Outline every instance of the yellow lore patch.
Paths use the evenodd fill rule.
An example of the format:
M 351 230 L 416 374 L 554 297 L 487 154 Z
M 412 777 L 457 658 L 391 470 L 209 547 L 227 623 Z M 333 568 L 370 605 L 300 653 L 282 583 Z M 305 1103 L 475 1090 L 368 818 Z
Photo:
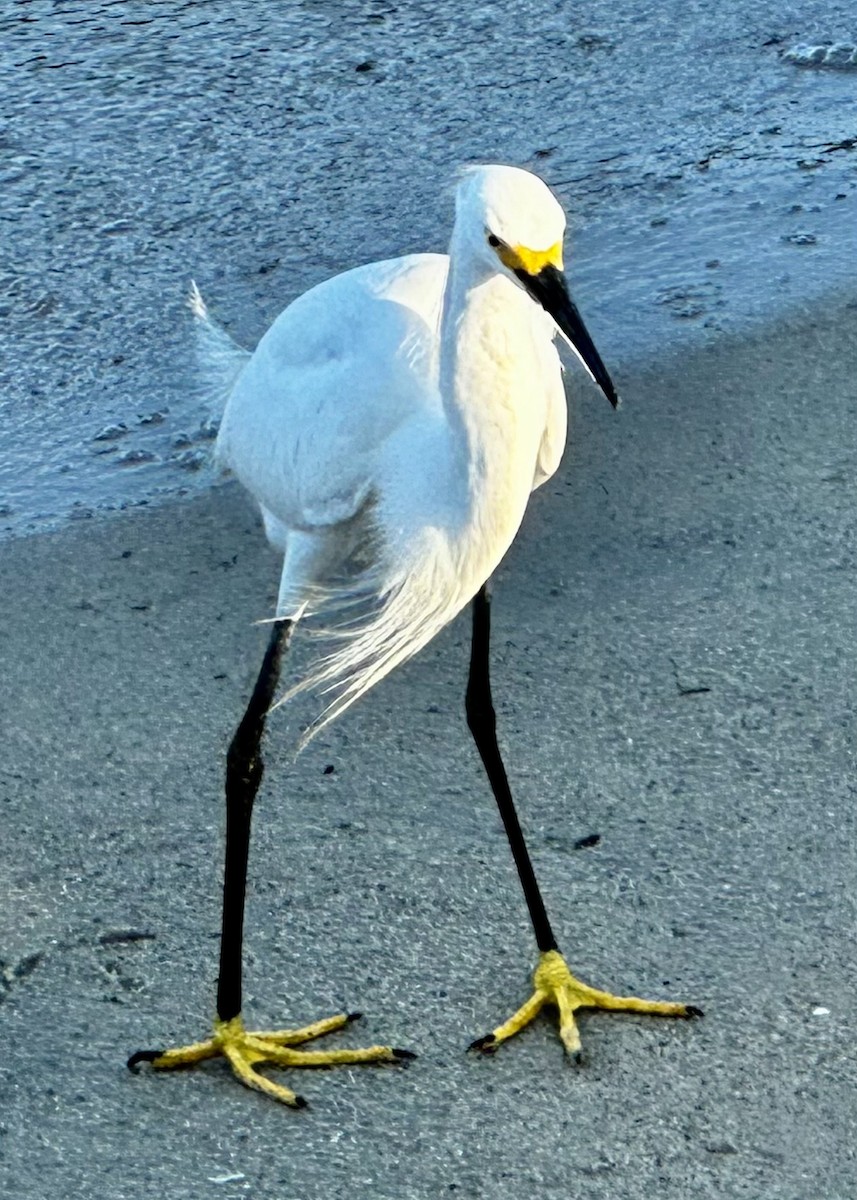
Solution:
M 523 271 L 530 275 L 536 276 L 545 268 L 550 266 L 562 271 L 563 261 L 563 245 L 560 241 L 546 250 L 533 250 L 521 245 L 515 247 L 502 245 L 497 248 L 498 255 L 506 267 L 513 271 Z

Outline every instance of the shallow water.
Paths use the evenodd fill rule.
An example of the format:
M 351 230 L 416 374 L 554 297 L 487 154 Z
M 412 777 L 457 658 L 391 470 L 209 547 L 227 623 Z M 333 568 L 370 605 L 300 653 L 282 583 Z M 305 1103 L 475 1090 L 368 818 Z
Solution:
M 681 352 L 691 343 L 811 305 L 823 294 L 851 282 L 857 247 L 857 155 L 852 118 L 857 72 L 801 67 L 790 48 L 854 40 L 846 5 L 730 5 L 726 14 L 701 3 L 589 3 L 576 24 L 565 5 L 545 2 L 481 8 L 365 0 L 313 4 L 157 3 L 54 4 L 43 1 L 8 5 L 0 24 L 0 319 L 4 346 L 0 371 L 0 532 L 14 535 L 210 485 L 207 456 L 213 429 L 194 372 L 184 294 L 194 276 L 219 318 L 248 346 L 294 295 L 332 273 L 360 262 L 418 249 L 443 249 L 450 222 L 450 181 L 461 162 L 499 160 L 529 166 L 544 174 L 573 215 L 570 270 L 578 300 L 606 360 L 619 371 L 626 361 Z

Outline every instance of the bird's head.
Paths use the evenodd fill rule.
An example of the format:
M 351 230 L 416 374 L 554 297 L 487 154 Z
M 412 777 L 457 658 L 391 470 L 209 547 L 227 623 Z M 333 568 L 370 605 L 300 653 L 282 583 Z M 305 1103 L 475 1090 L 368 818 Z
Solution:
M 618 405 L 618 396 L 608 372 L 570 296 L 563 269 L 563 243 L 566 221 L 562 207 L 548 187 L 540 178 L 520 168 L 493 165 L 468 168 L 463 173 L 456 192 L 456 224 L 465 232 L 471 253 L 477 254 L 489 270 L 507 273 L 551 316 L 564 339 L 614 407 Z

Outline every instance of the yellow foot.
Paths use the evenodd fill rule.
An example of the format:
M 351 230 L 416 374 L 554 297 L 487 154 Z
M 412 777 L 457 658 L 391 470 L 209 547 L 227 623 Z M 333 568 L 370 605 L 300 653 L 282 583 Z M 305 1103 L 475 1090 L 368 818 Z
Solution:
M 409 1051 L 382 1046 L 324 1051 L 300 1050 L 294 1047 L 344 1027 L 360 1017 L 360 1013 L 331 1016 L 299 1029 L 274 1031 L 245 1031 L 240 1015 L 228 1021 L 215 1020 L 213 1036 L 208 1040 L 169 1050 L 141 1050 L 130 1056 L 127 1066 L 134 1071 L 140 1062 L 150 1062 L 157 1071 L 189 1066 L 221 1055 L 226 1058 L 237 1078 L 246 1086 L 260 1091 L 294 1108 L 306 1108 L 307 1102 L 293 1091 L 270 1080 L 255 1069 L 258 1064 L 267 1063 L 280 1067 L 322 1067 L 369 1063 L 395 1063 L 416 1057 Z
M 575 1011 L 580 1008 L 597 1008 L 683 1018 L 699 1017 L 703 1015 L 700 1009 L 687 1004 L 644 1000 L 633 997 L 619 997 L 593 988 L 576 979 L 571 973 L 562 955 L 555 950 L 542 954 L 534 974 L 534 994 L 511 1018 L 488 1034 L 474 1041 L 470 1048 L 493 1054 L 500 1044 L 529 1024 L 546 1003 L 558 1007 L 560 1020 L 559 1034 L 566 1051 L 578 1064 L 582 1061 L 580 1038 L 574 1016 Z

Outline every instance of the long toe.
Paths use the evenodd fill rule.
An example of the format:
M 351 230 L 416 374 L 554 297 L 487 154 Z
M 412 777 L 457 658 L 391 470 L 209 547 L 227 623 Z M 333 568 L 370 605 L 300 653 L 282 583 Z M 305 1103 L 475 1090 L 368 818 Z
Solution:
M 568 993 L 567 989 L 562 989 L 556 998 L 560 1019 L 559 1033 L 565 1051 L 572 1061 L 579 1065 L 582 1060 L 582 1051 L 580 1035 L 574 1015 L 574 1008 L 572 998 Z

